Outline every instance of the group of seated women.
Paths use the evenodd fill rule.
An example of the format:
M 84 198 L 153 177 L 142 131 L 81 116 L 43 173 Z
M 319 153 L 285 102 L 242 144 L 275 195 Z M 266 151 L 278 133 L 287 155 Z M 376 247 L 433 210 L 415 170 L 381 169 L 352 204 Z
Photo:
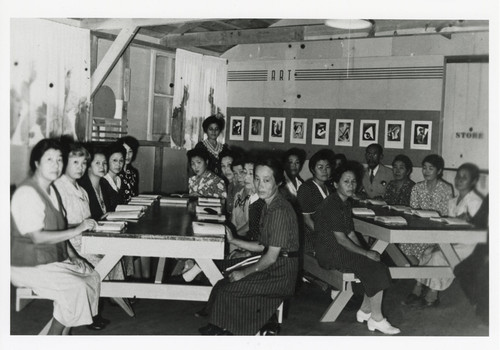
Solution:
M 85 325 L 94 330 L 102 330 L 109 322 L 101 316 L 102 305 L 99 301 L 101 277 L 93 270 L 103 256 L 82 253 L 82 231 L 94 230 L 97 221 L 106 213 L 114 210 L 118 204 L 124 204 L 138 194 L 138 171 L 131 165 L 139 145 L 135 138 L 127 135 L 103 149 L 65 140 L 42 139 L 32 150 L 30 158 L 31 175 L 15 191 L 11 199 L 12 236 L 11 281 L 15 286 L 31 288 L 38 296 L 54 300 L 54 312 L 49 334 L 68 334 L 71 327 Z M 107 278 L 121 280 L 134 274 L 133 258 L 124 267 L 118 264 Z
M 357 322 L 367 322 L 368 330 L 397 335 L 401 331 L 389 323 L 382 313 L 383 291 L 391 285 L 390 272 L 378 253 L 370 249 L 355 232 L 351 210 L 352 200 L 368 198 L 383 199 L 390 205 L 404 205 L 414 208 L 436 210 L 443 216 L 459 217 L 469 220 L 478 212 L 482 199 L 475 191 L 480 169 L 470 163 L 462 164 L 456 173 L 455 186 L 459 194 L 453 197 L 453 187 L 443 180 L 444 159 L 436 154 L 427 155 L 422 162 L 423 181 L 416 183 L 409 178 L 414 167 L 410 158 L 402 154 L 395 157 L 391 169 L 382 165 L 383 149 L 379 144 L 368 145 L 365 155 L 368 167 L 366 172 L 360 163 L 347 160 L 345 156 L 326 149 L 320 150 L 310 157 L 308 165 L 312 178 L 304 180 L 300 175 L 307 154 L 302 150 L 294 147 L 283 154 L 280 160 L 266 152 L 259 155 L 233 151 L 217 140 L 224 127 L 224 120 L 211 115 L 202 124 L 208 138 L 187 152 L 188 162 L 193 174 L 188 181 L 189 196 L 220 198 L 226 212 L 227 253 L 225 259 L 215 263 L 222 271 L 246 258 L 255 256 L 255 263 L 230 271 L 213 287 L 208 303 L 195 315 L 208 318 L 209 323 L 199 331 L 207 335 L 277 333 L 275 311 L 283 300 L 294 294 L 299 271 L 299 254 L 314 254 L 322 268 L 354 272 L 364 288 L 364 299 L 356 315 Z M 103 257 L 82 254 L 81 249 L 81 232 L 94 229 L 97 219 L 138 194 L 139 173 L 131 164 L 137 154 L 138 142 L 128 135 L 104 149 L 90 148 L 74 143 L 65 148 L 53 140 L 42 140 L 33 149 L 30 161 L 33 175 L 20 186 L 13 196 L 11 210 L 13 222 L 12 281 L 14 285 L 32 288 L 38 295 L 54 300 L 54 319 L 50 333 L 63 334 L 66 328 L 91 323 L 95 329 L 102 329 L 107 321 L 98 316 L 99 277 L 92 268 Z M 419 279 L 411 293 L 402 303 L 406 305 L 435 306 L 439 303 L 438 292 L 447 288 L 453 279 Z M 414 265 L 439 265 L 445 261 L 438 245 L 401 244 L 400 248 Z M 122 265 L 116 266 L 108 278 L 122 279 L 142 273 L 143 277 L 149 278 L 149 261 L 127 257 Z M 194 262 L 187 259 L 185 268 L 176 276 L 189 283 L 202 271 Z M 460 259 L 465 259 L 475 248 L 471 245 L 455 245 Z M 28 214 L 24 209 L 28 202 L 31 210 Z

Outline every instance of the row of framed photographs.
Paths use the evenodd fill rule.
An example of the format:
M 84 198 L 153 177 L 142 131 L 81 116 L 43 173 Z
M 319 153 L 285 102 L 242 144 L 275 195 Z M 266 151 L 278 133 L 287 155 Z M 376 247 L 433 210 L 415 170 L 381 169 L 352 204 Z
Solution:
M 431 150 L 432 121 L 412 121 L 411 126 L 410 149 Z M 403 149 L 405 144 L 405 120 L 385 120 L 384 148 Z M 354 119 L 337 119 L 335 127 L 334 146 L 353 146 L 354 124 Z M 365 147 L 372 143 L 379 143 L 379 120 L 359 120 L 359 147 Z M 311 140 L 312 145 L 329 145 L 330 139 L 330 119 L 318 119 L 314 118 L 312 123 Z M 306 144 L 307 126 L 307 118 L 290 118 L 290 143 L 299 144 Z M 270 117 L 269 142 L 285 143 L 286 117 Z M 264 127 L 265 117 L 259 116 L 249 116 L 248 141 L 264 142 Z M 245 116 L 231 116 L 229 140 L 244 141 L 245 129 Z

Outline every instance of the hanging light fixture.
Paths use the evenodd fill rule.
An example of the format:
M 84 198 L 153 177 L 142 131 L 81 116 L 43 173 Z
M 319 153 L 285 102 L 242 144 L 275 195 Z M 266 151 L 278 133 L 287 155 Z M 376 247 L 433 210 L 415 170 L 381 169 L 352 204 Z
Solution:
M 362 29 L 366 29 L 371 27 L 372 26 L 372 22 L 368 20 L 360 19 L 326 19 L 325 21 L 325 25 L 331 27 L 341 29 L 355 30 Z

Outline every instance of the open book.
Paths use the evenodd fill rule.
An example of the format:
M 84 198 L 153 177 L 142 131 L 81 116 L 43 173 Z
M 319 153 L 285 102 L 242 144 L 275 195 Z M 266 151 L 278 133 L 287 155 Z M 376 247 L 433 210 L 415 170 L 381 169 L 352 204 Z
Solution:
M 433 210 L 428 210 L 414 209 L 410 209 L 404 212 L 406 214 L 415 215 L 424 218 L 428 218 L 435 217 L 439 218 L 440 216 L 438 212 Z
M 117 205 L 117 208 L 116 206 L 115 211 L 143 211 L 147 210 L 148 206 L 144 205 L 132 205 L 128 204 L 130 205 Z
M 352 208 L 352 211 L 353 215 L 362 216 L 370 216 L 375 215 L 375 212 L 373 210 L 366 208 Z
M 412 210 L 411 209 L 411 208 L 407 206 L 401 205 L 384 205 L 384 207 L 389 208 L 387 209 L 403 212 Z
M 120 232 L 125 229 L 127 223 L 123 221 L 112 221 L 114 222 L 108 221 L 98 221 L 95 230 L 95 232 Z
M 226 274 L 243 267 L 256 263 L 261 257 L 261 255 L 257 255 L 248 258 L 238 263 L 227 268 L 224 272 L 224 274 Z
M 197 213 L 196 215 L 196 219 L 200 221 L 209 221 L 224 222 L 226 221 L 226 217 L 223 215 L 213 214 L 201 213 Z
M 443 223 L 450 225 L 468 226 L 472 226 L 473 225 L 463 219 L 450 217 L 443 218 L 439 217 L 431 217 L 430 220 Z
M 375 216 L 374 219 L 375 221 L 380 222 L 387 225 L 407 225 L 407 223 L 406 219 L 400 216 Z
M 189 194 L 187 193 L 182 193 L 184 194 L 178 193 L 173 193 L 168 196 L 173 197 L 184 198 L 188 198 L 189 196 Z
M 370 199 L 366 199 L 364 200 L 360 200 L 360 203 L 365 203 L 378 206 L 378 205 L 382 206 L 387 204 L 386 202 L 382 200 Z
M 203 236 L 224 237 L 225 235 L 225 226 L 220 224 L 203 222 L 193 221 L 192 224 L 193 232 L 195 236 Z

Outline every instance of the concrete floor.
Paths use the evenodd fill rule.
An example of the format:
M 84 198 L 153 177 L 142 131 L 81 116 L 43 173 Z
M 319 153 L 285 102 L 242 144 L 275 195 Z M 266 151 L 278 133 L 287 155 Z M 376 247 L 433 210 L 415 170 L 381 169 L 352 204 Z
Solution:
M 409 293 L 413 285 L 412 280 L 396 280 L 384 295 L 384 313 L 391 323 L 402 330 L 400 336 L 488 336 L 489 328 L 475 314 L 474 309 L 467 300 L 458 283 L 453 283 L 451 287 L 441 294 L 441 304 L 435 308 L 420 310 L 400 305 L 401 300 Z M 198 328 L 208 323 L 206 319 L 194 317 L 194 313 L 202 307 L 204 303 L 198 302 L 142 299 L 133 305 L 136 314 L 135 318 L 128 317 L 120 308 L 105 302 L 103 315 L 112 322 L 103 331 L 93 331 L 83 327 L 73 328 L 73 335 L 187 335 L 198 336 Z M 321 315 L 330 302 L 330 293 L 322 290 L 317 284 L 304 284 L 290 301 L 287 314 L 282 325 L 281 336 L 384 336 L 380 333 L 368 331 L 366 325 L 358 324 L 355 319 L 356 305 L 351 305 L 350 309 L 344 310 L 335 323 L 319 323 Z M 45 300 L 35 300 L 20 312 L 15 312 L 14 303 L 14 288 L 11 287 L 11 335 L 36 335 L 50 318 L 52 313 L 52 302 Z

